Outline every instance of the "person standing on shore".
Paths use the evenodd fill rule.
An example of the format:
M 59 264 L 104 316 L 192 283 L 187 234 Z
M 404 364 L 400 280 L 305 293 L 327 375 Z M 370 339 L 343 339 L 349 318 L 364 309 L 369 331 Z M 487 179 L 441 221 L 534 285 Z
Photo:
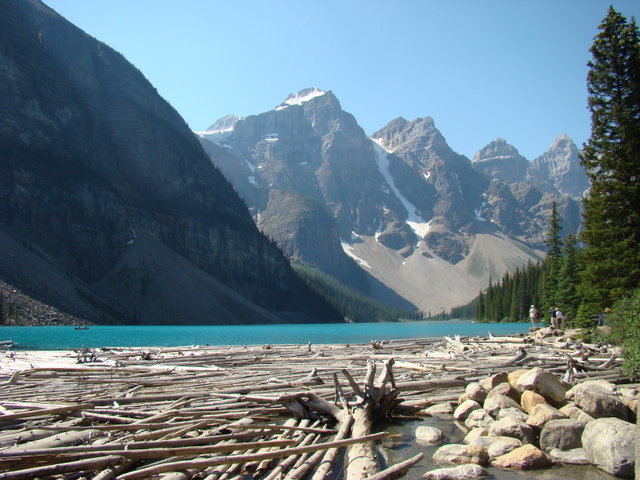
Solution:
M 552 307 L 549 312 L 550 314 L 551 327 L 554 329 L 556 329 L 558 328 L 557 323 L 557 311 L 556 307 Z
M 529 312 L 530 320 L 534 328 L 537 328 L 538 311 L 535 305 L 531 305 Z
M 564 320 L 564 315 L 562 311 L 557 307 L 556 308 L 556 329 L 562 328 L 563 318 Z

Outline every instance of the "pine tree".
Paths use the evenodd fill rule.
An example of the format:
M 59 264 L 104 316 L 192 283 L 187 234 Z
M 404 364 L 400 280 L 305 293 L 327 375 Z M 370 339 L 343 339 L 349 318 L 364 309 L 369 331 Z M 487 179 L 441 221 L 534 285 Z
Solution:
M 543 289 L 543 296 L 542 300 L 544 309 L 548 309 L 557 306 L 559 298 L 558 293 L 558 289 L 560 274 L 562 266 L 562 242 L 560 234 L 562 228 L 560 219 L 557 210 L 557 205 L 554 200 L 549 220 L 549 228 L 546 241 L 547 248 L 547 254 L 545 260 L 545 271 Z
M 591 183 L 589 193 L 584 202 L 584 230 L 580 238 L 586 245 L 581 257 L 584 268 L 581 275 L 580 292 L 583 301 L 580 309 L 583 316 L 593 315 L 629 293 L 640 284 L 640 181 L 640 49 L 638 29 L 634 20 L 629 22 L 611 7 L 601 26 L 591 49 L 592 59 L 589 63 L 588 84 L 588 104 L 591 115 L 591 135 L 583 150 L 582 161 Z
M 559 305 L 565 316 L 569 319 L 575 318 L 580 302 L 580 298 L 578 294 L 577 288 L 579 281 L 579 271 L 578 256 L 577 239 L 574 235 L 570 235 L 565 239 L 564 258 L 558 286 Z

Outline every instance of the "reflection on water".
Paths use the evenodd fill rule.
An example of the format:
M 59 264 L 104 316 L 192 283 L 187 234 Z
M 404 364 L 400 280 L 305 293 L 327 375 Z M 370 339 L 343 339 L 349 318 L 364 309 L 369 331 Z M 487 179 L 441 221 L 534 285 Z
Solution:
M 398 463 L 414 456 L 420 452 L 424 453 L 424 457 L 419 463 L 412 467 L 404 478 L 408 480 L 418 480 L 428 471 L 443 467 L 432 461 L 432 456 L 439 447 L 426 447 L 418 445 L 415 439 L 415 431 L 418 426 L 433 426 L 442 430 L 446 437 L 444 443 L 463 443 L 463 439 L 466 434 L 458 424 L 450 417 L 433 417 L 415 418 L 392 421 L 379 426 L 379 430 L 389 431 L 392 435 L 381 442 L 384 451 L 384 460 L 389 466 Z M 491 467 L 487 468 L 490 474 L 489 479 L 504 480 L 612 480 L 616 478 L 592 466 L 580 466 L 556 465 L 549 469 L 523 472 L 502 470 Z

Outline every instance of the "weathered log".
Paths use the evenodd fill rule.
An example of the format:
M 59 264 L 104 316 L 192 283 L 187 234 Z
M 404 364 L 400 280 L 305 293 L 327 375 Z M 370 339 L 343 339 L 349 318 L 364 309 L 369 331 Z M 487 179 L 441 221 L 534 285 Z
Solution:
M 337 456 L 339 452 L 339 448 L 331 448 L 326 451 L 318 467 L 311 480 L 324 480 L 329 474 L 335 462 Z M 340 428 L 334 440 L 341 440 L 346 437 L 349 433 L 353 424 L 353 417 L 350 415 L 343 416 Z
M 408 469 L 409 469 L 417 463 L 424 457 L 424 453 L 420 453 L 406 460 L 390 467 L 374 475 L 370 476 L 367 480 L 389 480 L 402 477 L 406 474 Z
M 326 449 L 346 446 L 363 442 L 368 442 L 382 439 L 388 436 L 388 432 L 382 432 L 363 437 L 351 438 L 342 440 L 297 447 L 270 452 L 252 454 L 248 455 L 235 455 L 216 457 L 206 459 L 179 461 L 140 469 L 120 475 L 119 480 L 130 480 L 138 478 L 143 478 L 160 473 L 171 471 L 188 469 L 193 468 L 201 468 L 216 465 L 239 463 L 243 463 L 249 461 L 259 461 L 274 458 L 280 458 Z
M 114 465 L 124 461 L 124 459 L 116 455 L 105 456 L 69 462 L 30 468 L 26 469 L 0 473 L 0 480 L 31 480 L 38 477 L 42 477 L 46 476 L 86 470 L 92 470 Z

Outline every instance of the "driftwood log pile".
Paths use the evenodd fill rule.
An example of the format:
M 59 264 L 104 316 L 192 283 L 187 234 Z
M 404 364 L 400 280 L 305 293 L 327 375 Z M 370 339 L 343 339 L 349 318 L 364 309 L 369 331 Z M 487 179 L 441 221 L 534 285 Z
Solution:
M 562 337 L 540 335 L 523 337 L 447 338 L 373 342 L 365 345 L 317 345 L 201 346 L 150 348 L 105 348 L 94 350 L 44 352 L 9 350 L 0 354 L 0 479 L 58 478 L 63 479 L 127 479 L 150 478 L 167 480 L 288 479 L 329 479 L 398 478 L 420 460 L 420 455 L 394 465 L 384 465 L 376 443 L 389 434 L 376 431 L 376 422 L 386 417 L 400 417 L 442 402 L 456 402 L 468 384 L 499 371 L 541 366 L 572 382 L 585 378 L 601 378 L 617 383 L 628 381 L 619 368 L 621 361 L 615 354 Z

